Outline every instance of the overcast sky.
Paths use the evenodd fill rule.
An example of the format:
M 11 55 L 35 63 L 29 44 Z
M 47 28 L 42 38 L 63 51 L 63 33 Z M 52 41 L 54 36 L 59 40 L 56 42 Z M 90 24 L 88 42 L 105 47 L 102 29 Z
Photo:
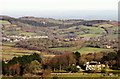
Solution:
M 65 16 L 64 17 L 68 14 L 69 15 L 68 17 L 73 15 L 77 15 L 74 17 L 81 16 L 79 15 L 84 16 L 93 16 L 91 15 L 87 15 L 87 13 L 89 14 L 93 12 L 93 14 L 99 15 L 100 14 L 98 13 L 102 11 L 102 15 L 103 14 L 107 13 L 107 11 L 111 13 L 111 14 L 112 15 L 108 14 L 109 16 L 114 15 L 117 13 L 118 5 L 118 1 L 120 0 L 0 0 L 0 13 L 3 15 L 14 16 L 16 17 L 29 15 L 36 16 L 51 17 L 55 17 L 55 15 L 58 17 L 62 17 L 61 15 Z M 106 12 L 103 12 L 104 11 Z M 115 12 L 112 12 L 113 11 Z M 81 13 L 82 12 L 84 13 Z

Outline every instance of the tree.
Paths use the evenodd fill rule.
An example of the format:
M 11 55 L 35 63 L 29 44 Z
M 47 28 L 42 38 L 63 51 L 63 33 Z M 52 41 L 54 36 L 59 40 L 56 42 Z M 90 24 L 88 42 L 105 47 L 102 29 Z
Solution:
M 25 65 L 23 73 L 25 74 L 28 73 L 32 74 L 36 74 L 40 72 L 41 72 L 42 68 L 42 65 L 36 60 L 33 61 L 29 64 Z
M 105 64 L 106 66 L 109 65 L 112 67 L 112 65 L 117 64 L 115 63 L 117 58 L 117 54 L 113 52 L 111 52 L 106 55 L 108 56 L 103 56 L 101 60 L 101 62 Z
M 117 55 L 117 67 L 119 70 L 120 66 L 120 50 L 118 50 Z
M 86 56 L 86 60 L 89 61 L 89 62 L 94 60 L 94 55 L 92 53 L 88 53 Z
M 22 76 L 23 75 L 24 68 L 26 65 L 29 65 L 32 61 L 37 60 L 39 63 L 41 63 L 41 58 L 40 55 L 36 53 L 33 54 L 31 55 L 25 55 L 21 57 L 15 57 L 9 61 L 10 61 L 5 65 L 5 68 L 4 68 L 4 63 L 3 63 L 3 68 L 4 68 L 3 71 L 5 71 L 5 73 L 9 75 L 9 74 L 12 74 L 12 75 L 21 75 Z M 4 69 L 6 69 L 4 70 Z
M 117 58 L 117 54 L 113 52 L 109 52 L 111 53 L 108 53 L 107 58 L 109 62 L 110 66 L 112 66 L 112 61 L 116 59 Z
M 79 60 L 79 65 L 82 66 L 88 61 L 84 58 L 86 57 L 81 57 Z
M 103 56 L 103 53 L 94 53 L 94 60 L 100 62 Z
M 69 66 L 72 66 L 72 64 L 76 64 L 76 60 L 73 53 L 67 53 L 65 54 L 53 57 L 50 61 L 49 64 L 51 68 L 55 71 L 55 69 L 60 69 L 58 70 L 64 69 Z
M 74 51 L 75 58 L 77 61 L 76 65 L 77 64 L 79 64 L 79 60 L 81 56 L 81 55 L 77 50 L 75 53 Z
M 4 63 L 6 62 L 2 61 L 2 74 L 5 75 L 6 74 L 5 69 L 6 64 Z M 0 62 L 0 64 L 1 64 L 1 63 Z
M 67 71 L 72 71 L 70 72 L 74 73 L 79 71 L 76 66 L 70 66 L 65 69 Z
M 114 60 L 115 59 L 117 55 L 113 52 L 109 52 L 111 53 L 108 53 L 107 57 L 109 62 L 109 60 Z

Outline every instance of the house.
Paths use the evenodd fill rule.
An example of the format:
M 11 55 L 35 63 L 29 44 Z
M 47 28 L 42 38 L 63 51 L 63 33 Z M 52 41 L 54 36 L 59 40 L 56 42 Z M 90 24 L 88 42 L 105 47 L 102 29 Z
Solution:
M 78 64 L 76 67 L 80 72 L 82 70 L 80 66 Z
M 106 48 L 110 49 L 111 47 L 112 46 L 106 45 Z
M 86 70 L 102 70 L 104 66 L 105 65 L 100 64 L 100 62 L 94 61 L 90 61 L 92 62 L 87 62 L 86 65 Z

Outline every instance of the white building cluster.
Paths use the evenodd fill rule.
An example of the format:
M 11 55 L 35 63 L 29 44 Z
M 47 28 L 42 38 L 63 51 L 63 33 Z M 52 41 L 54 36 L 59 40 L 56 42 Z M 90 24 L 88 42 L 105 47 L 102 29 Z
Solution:
M 48 38 L 48 36 L 19 36 L 15 35 L 17 36 L 14 35 L 12 36 L 10 36 L 2 37 L 3 42 L 4 41 L 15 42 L 19 42 L 21 40 L 31 39 L 36 38 Z

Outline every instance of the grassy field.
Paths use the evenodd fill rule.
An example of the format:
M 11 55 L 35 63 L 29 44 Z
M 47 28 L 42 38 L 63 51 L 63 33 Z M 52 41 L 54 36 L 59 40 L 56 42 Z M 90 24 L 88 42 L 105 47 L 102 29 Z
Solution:
M 10 33 L 15 34 L 19 34 L 23 32 L 24 31 L 13 31 Z
M 10 59 L 14 57 L 15 56 L 29 55 L 33 53 L 41 53 L 41 52 L 34 50 L 30 50 L 22 48 L 12 47 L 13 46 L 17 43 L 15 42 L 6 42 L 2 43 L 2 55 L 1 54 L 0 56 L 3 56 L 1 57 L 5 59 Z M 48 54 L 50 55 L 47 54 L 42 55 L 45 57 L 53 57 L 56 55 Z M 44 53 L 44 52 L 43 51 L 43 53 Z
M 56 55 L 44 55 L 44 57 L 54 57 Z
M 98 27 L 94 27 L 93 25 L 93 27 L 81 25 L 68 27 L 69 28 L 62 28 L 54 30 L 48 31 L 45 33 L 45 35 L 54 36 L 53 34 L 54 33 L 57 34 L 58 34 L 58 36 L 63 38 L 64 37 L 73 36 L 73 34 L 76 38 L 85 37 L 89 37 L 87 38 L 92 37 L 90 38 L 94 37 L 96 38 L 102 36 L 103 34 L 107 34 L 105 30 L 106 29 L 100 28 L 103 27 L 109 30 L 110 33 L 111 31 L 111 34 L 106 36 L 109 38 L 116 38 L 117 36 L 116 32 L 118 28 L 118 27 L 111 24 L 101 24 L 103 25 L 98 25 Z M 0 24 L 1 22 L 4 26 L 4 30 L 2 30 L 3 33 L 7 35 L 11 34 L 20 35 L 34 35 L 38 34 L 36 35 L 40 34 L 43 35 L 44 33 L 40 28 L 40 31 L 42 33 L 36 32 L 38 33 L 30 32 L 23 32 L 22 29 L 24 28 L 20 27 L 17 27 L 19 26 L 9 23 L 11 22 L 5 21 L 1 21 L 0 19 Z M 73 21 L 69 22 L 64 22 L 57 20 L 48 20 L 48 22 L 53 23 L 62 24 L 67 25 L 75 23 L 73 22 L 75 21 L 71 22 Z M 30 28 L 31 27 L 32 29 L 32 26 L 30 25 L 26 25 L 26 27 Z M 12 31 L 7 31 L 10 30 L 11 30 L 10 27 L 13 28 Z M 48 29 L 47 27 L 46 31 Z M 51 28 L 53 29 L 53 27 Z M 54 32 L 52 33 L 50 32 Z
M 50 48 L 48 49 L 59 50 L 67 50 L 72 48 L 70 47 L 60 47 L 58 48 Z
M 5 21 L 0 20 L 0 24 L 2 24 L 6 25 L 7 23 L 7 25 L 12 23 L 9 23 L 11 22 Z
M 5 42 L 1 45 L 6 46 L 12 46 L 17 44 L 14 42 Z
M 106 31 L 100 27 L 92 27 L 81 25 L 80 26 L 76 26 L 70 27 L 66 29 L 65 28 L 63 29 L 59 29 L 55 31 L 55 33 L 59 33 L 63 36 L 67 36 L 69 34 L 69 35 L 72 34 L 70 35 L 77 34 L 78 39 L 80 37 L 96 37 L 96 38 L 101 36 L 103 36 L 101 35 L 106 33 Z M 76 28 L 79 28 L 79 30 L 76 30 Z M 72 32 L 74 33 L 69 33 L 71 32 Z
M 55 79 L 118 79 L 118 75 L 114 75 L 114 76 L 105 76 L 104 78 L 103 75 L 101 73 L 53 73 L 47 77 L 49 77 L 49 79 L 51 78 L 52 79 L 52 78 L 55 78 Z M 47 79 L 47 78 L 44 78 Z M 53 77 L 51 78 L 51 77 Z
M 99 25 L 99 27 L 103 27 L 107 28 L 112 26 L 114 25 L 108 24 L 102 24 L 104 25 Z
M 83 47 L 83 48 L 76 50 L 77 51 L 81 53 L 82 54 L 92 53 L 97 52 L 104 51 L 105 50 L 106 51 L 110 49 L 97 48 L 89 47 Z M 75 52 L 76 51 L 74 51 L 74 52 Z
M 21 33 L 18 35 L 35 35 L 36 33 L 24 32 L 25 33 Z
M 103 35 L 98 34 L 83 34 L 85 35 L 80 35 L 77 37 L 99 37 Z
M 15 56 L 29 55 L 33 53 L 41 53 L 39 51 L 31 50 L 21 48 L 11 47 L 10 47 L 8 43 L 8 47 L 6 44 L 6 46 L 2 46 L 2 57 L 5 59 L 10 59 L 14 57 Z
M 75 51 L 77 51 L 81 53 L 82 54 L 92 53 L 97 52 L 111 50 L 109 49 L 98 48 L 88 47 L 84 47 L 82 48 Z M 56 50 L 68 50 L 72 48 L 73 47 L 60 47 L 58 48 L 51 48 L 49 49 Z M 74 50 L 73 52 L 75 52 Z
M 118 38 L 119 35 L 117 34 L 110 34 L 112 35 L 107 35 L 108 38 Z

